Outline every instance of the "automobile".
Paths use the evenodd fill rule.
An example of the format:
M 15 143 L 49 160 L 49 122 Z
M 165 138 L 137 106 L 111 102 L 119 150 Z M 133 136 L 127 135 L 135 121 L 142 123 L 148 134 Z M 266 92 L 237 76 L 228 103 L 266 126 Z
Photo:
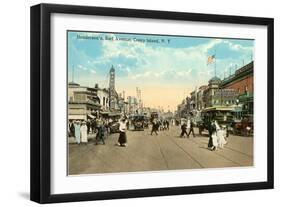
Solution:
M 132 125 L 134 126 L 134 130 L 139 130 L 143 131 L 145 126 L 145 119 L 144 115 L 136 115 L 132 117 Z
M 109 133 L 118 133 L 119 131 L 119 126 L 120 126 L 119 122 L 113 122 L 109 123 Z
M 253 121 L 253 115 L 246 114 L 245 116 L 244 114 L 241 121 L 234 124 L 233 127 L 233 134 L 237 135 L 248 136 L 252 136 L 253 134 L 253 126 L 254 128 Z
M 145 118 L 144 123 L 144 128 L 149 128 L 149 118 Z
M 158 112 L 151 112 L 150 116 L 151 114 L 150 118 L 150 122 L 153 122 L 154 119 L 158 119 L 159 117 L 159 116 Z

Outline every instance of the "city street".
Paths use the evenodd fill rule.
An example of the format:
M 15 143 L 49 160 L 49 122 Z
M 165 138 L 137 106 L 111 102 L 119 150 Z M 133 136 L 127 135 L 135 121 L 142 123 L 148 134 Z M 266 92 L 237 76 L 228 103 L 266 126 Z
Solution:
M 216 151 L 207 150 L 208 138 L 207 132 L 199 137 L 197 128 L 195 129 L 196 137 L 190 136 L 190 138 L 179 138 L 180 128 L 173 125 L 169 131 L 162 131 L 158 132 L 158 136 L 154 135 L 150 136 L 150 129 L 145 129 L 145 131 L 127 131 L 128 147 L 120 147 L 116 145 L 119 135 L 118 133 L 110 135 L 105 141 L 107 145 L 95 145 L 94 140 L 90 140 L 87 144 L 69 144 L 69 175 L 101 173 L 124 172 L 151 171 L 185 169 L 213 168 L 226 167 L 253 166 L 253 137 L 245 137 L 230 135 L 224 148 Z

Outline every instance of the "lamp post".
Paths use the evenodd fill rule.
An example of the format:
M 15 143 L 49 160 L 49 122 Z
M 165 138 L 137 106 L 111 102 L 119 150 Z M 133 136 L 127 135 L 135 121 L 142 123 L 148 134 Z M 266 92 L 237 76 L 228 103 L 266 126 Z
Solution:
M 236 100 L 236 105 L 238 110 L 239 101 L 238 97 Z M 239 116 L 238 118 L 238 113 L 239 113 L 237 109 L 237 113 L 236 117 L 238 120 Z

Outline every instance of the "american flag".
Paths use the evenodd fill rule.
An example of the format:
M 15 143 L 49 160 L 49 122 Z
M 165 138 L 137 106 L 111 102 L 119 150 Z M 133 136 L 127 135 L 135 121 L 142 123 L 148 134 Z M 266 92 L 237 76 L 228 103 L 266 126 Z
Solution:
M 213 63 L 215 59 L 215 55 L 211 55 L 213 56 L 209 56 L 207 60 L 207 65 L 212 64 Z

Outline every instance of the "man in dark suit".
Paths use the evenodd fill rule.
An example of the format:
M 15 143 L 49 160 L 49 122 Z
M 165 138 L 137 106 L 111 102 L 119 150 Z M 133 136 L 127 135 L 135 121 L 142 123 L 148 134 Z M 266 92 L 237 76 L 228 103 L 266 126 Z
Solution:
M 152 122 L 152 127 L 151 134 L 152 136 L 153 132 L 157 135 L 158 135 L 157 131 L 158 131 L 159 126 L 158 122 L 154 119 Z
M 182 129 L 180 137 L 183 137 L 185 133 L 186 134 L 188 138 L 187 130 L 186 132 L 187 128 L 187 123 L 186 125 L 185 121 L 181 127 L 181 131 Z
M 194 123 L 191 119 L 190 122 L 190 129 L 188 134 L 188 138 L 192 131 L 193 137 L 195 137 L 194 128 Z
M 87 134 L 91 133 L 90 132 L 91 123 L 90 120 L 87 120 L 86 124 L 87 126 Z
M 216 128 L 213 122 L 214 121 L 209 121 L 208 126 L 209 137 L 208 146 L 209 149 L 213 149 L 214 147 L 212 137 L 213 132 L 216 131 Z

